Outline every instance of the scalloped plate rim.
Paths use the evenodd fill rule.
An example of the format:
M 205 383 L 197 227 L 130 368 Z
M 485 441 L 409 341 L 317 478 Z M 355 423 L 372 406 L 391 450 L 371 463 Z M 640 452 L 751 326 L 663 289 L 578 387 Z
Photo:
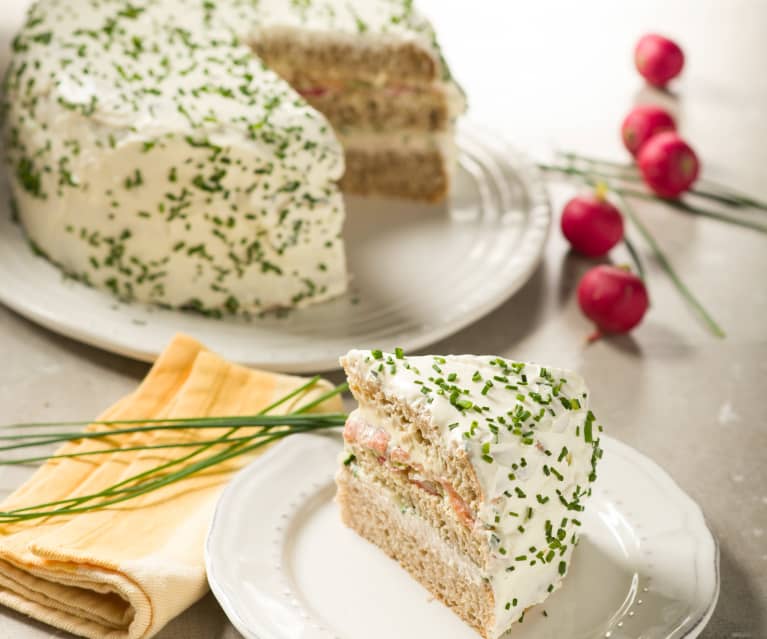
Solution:
M 280 455 L 283 448 L 291 445 L 291 440 L 319 438 L 326 440 L 330 437 L 337 437 L 340 451 L 340 434 L 331 432 L 322 434 L 299 434 L 281 442 L 238 472 L 222 492 L 216 505 L 206 538 L 204 552 L 207 577 L 212 592 L 232 624 L 247 639 L 288 639 L 287 635 L 259 634 L 243 620 L 227 589 L 217 578 L 216 563 L 220 560 L 213 549 L 221 520 L 224 516 L 222 510 L 228 500 L 232 499 L 242 485 L 251 480 L 251 475 L 258 472 L 258 466 Z M 666 484 L 673 492 L 675 498 L 686 504 L 687 508 L 700 519 L 699 523 L 707 534 L 711 543 L 712 554 L 710 565 L 713 571 L 714 585 L 713 591 L 691 620 L 680 629 L 680 633 L 667 634 L 667 639 L 693 639 L 701 633 L 711 619 L 717 604 L 721 588 L 720 577 L 720 556 L 719 543 L 710 526 L 700 505 L 680 487 L 678 483 L 657 463 L 629 445 L 604 434 L 602 438 L 605 450 L 612 448 L 629 457 L 636 463 L 645 466 L 646 470 Z

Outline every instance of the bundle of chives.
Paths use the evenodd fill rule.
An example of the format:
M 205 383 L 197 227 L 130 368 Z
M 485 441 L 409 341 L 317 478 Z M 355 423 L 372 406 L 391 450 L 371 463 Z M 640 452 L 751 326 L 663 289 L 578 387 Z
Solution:
M 99 431 L 37 433 L 0 435 L 0 441 L 15 442 L 0 447 L 0 452 L 86 439 L 100 439 L 158 430 L 225 429 L 224 434 L 207 440 L 168 442 L 153 445 L 121 447 L 117 445 L 94 450 L 11 459 L 0 458 L 0 465 L 16 465 L 37 463 L 57 459 L 174 448 L 192 448 L 190 452 L 125 479 L 95 493 L 17 508 L 7 511 L 0 511 L 0 524 L 59 515 L 67 515 L 88 512 L 130 500 L 207 470 L 214 469 L 222 463 L 294 434 L 325 430 L 342 426 L 347 418 L 343 413 L 309 414 L 311 409 L 346 390 L 347 384 L 339 385 L 287 415 L 269 414 L 276 408 L 316 384 L 320 377 L 315 377 L 254 415 L 246 416 L 136 420 L 25 423 L 8 425 L 2 428 L 19 430 L 82 426 L 90 424 L 122 427 Z M 242 428 L 257 428 L 255 432 L 235 437 Z

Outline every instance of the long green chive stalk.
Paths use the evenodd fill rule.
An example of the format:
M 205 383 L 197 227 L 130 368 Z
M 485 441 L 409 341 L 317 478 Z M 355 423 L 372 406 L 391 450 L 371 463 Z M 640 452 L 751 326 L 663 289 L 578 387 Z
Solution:
M 761 201 L 747 194 L 739 192 L 732 188 L 707 179 L 700 178 L 697 182 L 708 188 L 693 187 L 689 192 L 693 195 L 712 200 L 736 208 L 751 208 L 767 212 L 767 202 Z M 597 158 L 572 152 L 560 152 L 556 154 L 571 163 L 581 163 L 586 164 L 594 175 L 602 175 L 601 169 L 608 168 L 613 169 L 603 177 L 611 177 L 628 181 L 641 181 L 641 178 L 632 164 L 613 161 L 601 158 Z
M 166 449 L 174 448 L 201 447 L 201 441 L 188 441 L 186 442 L 176 442 L 164 444 L 110 448 L 104 448 L 88 451 L 64 454 L 56 454 L 14 459 L 0 459 L 0 466 L 25 465 L 32 465 L 51 460 L 61 459 L 76 458 L 98 455 L 120 454 L 125 452 Z M 226 438 L 214 444 L 219 445 L 244 441 L 251 441 L 255 438 L 252 436 L 244 436 L 240 437 Z
M 662 198 L 646 192 L 633 189 L 618 188 L 613 190 L 620 191 L 623 195 L 641 199 L 661 202 L 678 210 L 706 217 L 727 223 L 751 229 L 763 233 L 767 233 L 767 225 L 751 220 L 732 217 L 716 211 L 699 207 L 692 205 L 685 201 L 678 199 L 670 199 Z
M 637 269 L 637 273 L 642 280 L 646 280 L 645 272 L 642 260 L 640 259 L 639 254 L 634 245 L 632 241 L 630 241 L 628 237 L 624 235 L 623 241 Z
M 566 165 L 555 165 L 540 163 L 539 168 L 545 172 L 556 173 L 571 176 L 579 177 L 593 184 L 593 177 L 599 177 L 602 181 L 607 181 L 611 191 L 618 194 L 663 203 L 682 211 L 714 219 L 731 224 L 751 229 L 767 234 L 767 225 L 751 220 L 733 217 L 719 212 L 695 206 L 678 199 L 668 199 L 646 192 L 617 185 L 609 180 L 614 177 L 618 179 L 623 179 L 603 172 L 596 172 L 586 169 L 581 169 Z
M 341 384 L 287 415 L 271 415 L 271 411 L 313 386 L 320 377 L 315 377 L 254 415 L 249 416 L 72 422 L 48 422 L 13 424 L 3 428 L 44 428 L 92 424 L 136 426 L 111 430 L 39 434 L 6 435 L 1 438 L 19 442 L 0 450 L 36 447 L 57 442 L 104 438 L 157 430 L 227 428 L 223 435 L 209 440 L 174 442 L 150 445 L 120 447 L 29 457 L 22 459 L 0 460 L 0 464 L 15 465 L 40 462 L 52 459 L 75 458 L 93 455 L 192 447 L 192 452 L 127 478 L 98 492 L 0 512 L 0 524 L 59 515 L 66 515 L 87 512 L 127 501 L 159 489 L 203 471 L 215 471 L 222 463 L 294 434 L 335 428 L 343 425 L 347 415 L 341 413 L 308 415 L 304 413 L 347 389 L 347 384 Z M 241 428 L 259 428 L 255 434 L 233 437 Z M 219 447 L 223 448 L 202 459 L 194 459 L 206 452 Z
M 233 421 L 237 421 L 237 428 L 254 427 L 268 428 L 285 424 L 286 417 L 278 415 L 266 415 L 262 416 L 248 416 L 241 418 L 230 417 L 216 423 L 207 423 L 194 419 L 184 422 L 169 424 L 160 423 L 152 426 L 110 430 L 104 431 L 65 432 L 52 435 L 28 434 L 0 435 L 0 440 L 24 440 L 20 443 L 0 447 L 0 452 L 35 445 L 42 445 L 75 440 L 100 439 L 117 435 L 166 430 L 185 430 L 191 428 L 217 429 L 232 428 Z M 305 424 L 314 425 L 330 420 L 335 426 L 338 418 L 338 414 L 306 415 L 293 414 L 289 419 L 291 425 L 300 425 Z M 29 440 L 35 442 L 30 445 Z
M 652 251 L 656 260 L 667 274 L 678 291 L 697 312 L 716 337 L 726 337 L 724 331 L 682 281 L 653 236 L 629 203 L 626 197 L 619 193 L 618 195 L 620 199 L 622 208 L 642 235 Z

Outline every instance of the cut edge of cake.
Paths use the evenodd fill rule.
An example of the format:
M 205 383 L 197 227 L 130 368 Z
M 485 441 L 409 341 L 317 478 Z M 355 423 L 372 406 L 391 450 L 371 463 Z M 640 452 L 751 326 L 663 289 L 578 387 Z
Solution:
M 410 31 L 392 33 L 379 24 L 352 34 L 319 28 L 298 35 L 295 28 L 274 26 L 254 31 L 249 42 L 259 56 L 313 106 L 327 117 L 343 145 L 346 157 L 346 172 L 340 184 L 345 193 L 365 196 L 376 195 L 437 202 L 447 198 L 457 162 L 455 135 L 456 120 L 466 109 L 465 94 L 453 79 L 430 23 L 411 7 L 397 24 L 409 23 Z

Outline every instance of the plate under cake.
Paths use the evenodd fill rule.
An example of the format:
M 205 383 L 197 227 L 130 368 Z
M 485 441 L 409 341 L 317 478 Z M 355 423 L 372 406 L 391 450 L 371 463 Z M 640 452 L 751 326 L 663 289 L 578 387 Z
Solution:
M 35 248 L 71 276 L 120 297 L 217 315 L 310 305 L 343 294 L 348 282 L 342 238 L 344 204 L 338 183 L 344 175 L 344 142 L 349 169 L 343 183 L 350 191 L 435 199 L 445 195 L 452 162 L 452 120 L 462 108 L 460 93 L 450 79 L 429 24 L 406 0 L 374 0 L 303 2 L 226 0 L 215 3 L 192 0 L 41 0 L 30 8 L 26 23 L 15 39 L 2 102 L 6 148 L 17 217 Z
M 341 359 L 359 408 L 350 414 L 344 430 L 345 450 L 337 477 L 339 505 L 343 522 L 391 556 L 486 639 L 498 638 L 532 606 L 543 601 L 560 586 L 569 568 L 579 537 L 582 515 L 601 454 L 598 425 L 588 406 L 589 395 L 583 380 L 576 373 L 493 357 L 461 356 L 418 356 L 354 350 Z

